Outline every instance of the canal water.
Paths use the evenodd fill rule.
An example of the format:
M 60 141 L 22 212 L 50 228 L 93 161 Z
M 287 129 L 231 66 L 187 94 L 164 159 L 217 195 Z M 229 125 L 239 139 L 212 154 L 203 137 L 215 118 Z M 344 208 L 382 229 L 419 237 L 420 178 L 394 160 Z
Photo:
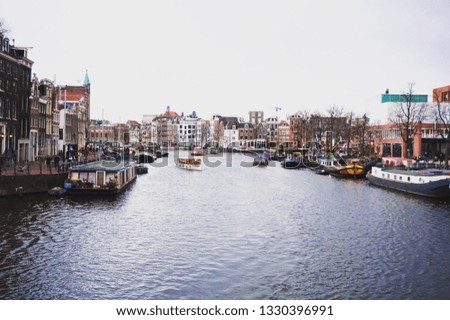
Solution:
M 209 162 L 202 172 L 185 171 L 176 167 L 173 158 L 161 159 L 149 166 L 149 173 L 138 177 L 136 183 L 124 193 L 114 198 L 52 198 L 42 195 L 0 199 L 0 298 L 5 299 L 450 299 L 450 202 L 431 200 L 386 190 L 369 185 L 367 181 L 340 180 L 332 177 L 317 175 L 308 170 L 285 170 L 277 162 L 266 168 L 249 167 L 250 159 L 242 154 L 208 157 Z

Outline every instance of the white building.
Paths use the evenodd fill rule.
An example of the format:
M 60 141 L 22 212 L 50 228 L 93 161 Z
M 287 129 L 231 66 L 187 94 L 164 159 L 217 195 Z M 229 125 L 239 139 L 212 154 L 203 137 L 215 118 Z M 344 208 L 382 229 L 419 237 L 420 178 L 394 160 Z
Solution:
M 178 146 L 183 147 L 202 147 L 206 140 L 202 131 L 203 125 L 203 121 L 201 118 L 195 117 L 195 114 L 190 116 L 186 116 L 181 118 L 178 124 L 178 129 L 175 135 L 175 142 Z

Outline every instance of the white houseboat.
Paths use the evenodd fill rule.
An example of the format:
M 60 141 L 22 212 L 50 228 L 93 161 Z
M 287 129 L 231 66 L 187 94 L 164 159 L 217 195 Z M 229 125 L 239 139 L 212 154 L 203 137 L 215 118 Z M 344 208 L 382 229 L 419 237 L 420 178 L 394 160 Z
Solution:
M 401 191 L 428 197 L 437 198 L 450 198 L 450 170 L 429 169 L 417 170 L 408 169 L 390 168 L 372 167 L 372 169 L 366 176 L 370 183 L 379 186 Z
M 69 194 L 94 194 L 98 195 L 103 194 L 115 194 L 119 193 L 128 187 L 133 182 L 136 180 L 136 167 L 134 164 L 128 163 L 103 160 L 69 168 L 68 177 L 64 185 L 68 195 Z

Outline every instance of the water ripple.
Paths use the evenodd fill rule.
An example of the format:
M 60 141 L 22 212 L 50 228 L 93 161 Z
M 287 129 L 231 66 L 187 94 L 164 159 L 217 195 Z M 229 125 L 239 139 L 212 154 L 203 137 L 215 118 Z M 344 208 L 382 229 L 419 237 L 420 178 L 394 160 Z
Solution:
M 67 198 L 55 199 L 42 195 L 26 197 L 22 202 L 1 200 L 0 227 L 0 298 L 13 299 L 449 299 L 450 241 L 450 204 L 446 201 L 427 200 L 373 187 L 365 181 L 345 181 L 315 174 L 306 170 L 284 170 L 278 166 L 265 168 L 244 168 L 238 164 L 249 159 L 236 155 L 229 159 L 217 158 L 224 163 L 217 168 L 207 168 L 202 172 L 188 172 L 177 169 L 170 160 L 165 168 L 150 167 L 149 174 L 139 177 L 134 186 L 124 194 L 110 199 Z

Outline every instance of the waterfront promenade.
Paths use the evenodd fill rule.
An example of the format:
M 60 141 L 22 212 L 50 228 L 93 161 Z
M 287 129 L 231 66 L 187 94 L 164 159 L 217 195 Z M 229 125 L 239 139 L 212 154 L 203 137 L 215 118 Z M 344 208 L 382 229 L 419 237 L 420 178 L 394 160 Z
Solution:
M 25 194 L 44 193 L 54 187 L 62 187 L 67 176 L 67 171 L 70 166 L 79 163 L 71 163 L 67 161 L 63 162 L 59 162 L 57 167 L 52 162 L 49 168 L 45 162 L 35 161 L 37 162 L 28 162 L 25 164 L 16 164 L 16 166 L 10 165 L 4 165 L 1 167 L 0 184 L 0 197 L 5 196 L 21 196 Z M 94 160 L 94 157 L 88 157 L 87 160 Z
M 1 176 L 27 175 L 39 175 L 58 174 L 66 171 L 66 165 L 60 165 L 60 169 L 52 165 L 49 169 L 45 163 L 34 162 L 30 162 L 23 166 L 17 165 L 15 171 L 13 166 L 7 166 L 1 168 Z

